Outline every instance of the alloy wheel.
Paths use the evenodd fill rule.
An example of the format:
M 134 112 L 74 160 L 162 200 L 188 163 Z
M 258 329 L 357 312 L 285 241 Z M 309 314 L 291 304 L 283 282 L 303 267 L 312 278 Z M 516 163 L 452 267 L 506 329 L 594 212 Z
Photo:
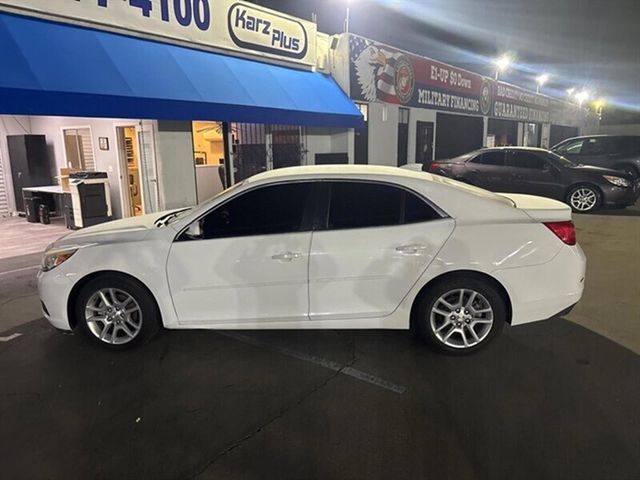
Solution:
M 597 203 L 597 194 L 590 188 L 583 187 L 577 189 L 571 194 L 570 199 L 571 206 L 577 211 L 581 211 L 583 212 L 588 211 L 594 208 Z
M 112 345 L 121 345 L 131 342 L 141 331 L 143 320 L 142 311 L 137 301 L 125 291 L 113 288 L 104 288 L 95 292 L 89 299 L 85 307 L 85 320 L 89 329 L 99 340 Z
M 449 347 L 459 349 L 471 348 L 481 343 L 490 334 L 494 319 L 494 313 L 490 303 L 481 293 L 471 289 L 455 289 L 444 294 L 435 301 L 430 312 L 430 326 L 433 333 L 440 342 Z

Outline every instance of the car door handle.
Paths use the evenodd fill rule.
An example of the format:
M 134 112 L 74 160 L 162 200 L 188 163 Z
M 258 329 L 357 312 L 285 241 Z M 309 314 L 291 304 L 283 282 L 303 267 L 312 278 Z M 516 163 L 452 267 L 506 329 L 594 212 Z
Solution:
M 298 252 L 284 252 L 286 253 L 277 254 L 272 256 L 273 260 L 290 262 L 291 261 L 298 258 L 302 257 L 302 253 Z
M 420 255 L 427 247 L 423 245 L 415 244 L 409 245 L 404 245 L 396 247 L 396 251 L 402 254 L 409 255 Z

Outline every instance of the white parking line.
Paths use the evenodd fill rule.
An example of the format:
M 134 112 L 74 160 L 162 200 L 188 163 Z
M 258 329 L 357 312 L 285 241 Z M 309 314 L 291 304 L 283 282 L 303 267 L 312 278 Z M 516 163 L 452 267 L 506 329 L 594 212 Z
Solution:
M 261 341 L 245 335 L 223 331 L 218 331 L 217 333 L 242 342 L 270 350 L 304 361 L 315 364 L 336 372 L 350 376 L 357 379 L 391 391 L 400 395 L 406 393 L 407 387 L 388 381 L 376 376 L 348 366 L 333 361 L 302 353 Z
M 21 333 L 15 333 L 11 335 L 6 337 L 0 337 L 0 342 L 6 343 L 15 339 L 18 338 L 24 334 Z
M 35 266 L 25 267 L 23 268 L 11 270 L 4 272 L 0 272 L 0 276 L 8 275 L 10 274 L 37 269 L 41 266 L 37 265 Z

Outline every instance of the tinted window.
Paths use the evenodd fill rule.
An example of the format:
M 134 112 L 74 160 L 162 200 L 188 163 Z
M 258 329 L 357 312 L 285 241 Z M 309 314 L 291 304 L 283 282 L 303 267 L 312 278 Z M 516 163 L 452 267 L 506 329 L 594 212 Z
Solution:
M 565 154 L 572 154 L 577 155 L 581 154 L 584 141 L 583 139 L 576 140 L 570 141 L 564 144 L 557 148 L 558 153 Z
M 331 184 L 331 191 L 328 220 L 328 229 L 347 229 L 398 225 L 404 223 L 416 223 L 440 218 L 439 214 L 422 200 L 413 194 L 397 187 L 381 184 L 358 182 L 337 182 Z
M 255 190 L 242 194 L 217 208 L 205 217 L 202 225 L 204 238 L 221 238 L 260 235 L 295 232 L 301 230 L 306 206 L 311 190 L 312 184 L 306 183 L 290 183 L 259 188 Z
M 581 153 L 584 155 L 599 155 L 612 153 L 611 143 L 610 138 L 604 137 L 588 138 L 583 144 Z
M 442 217 L 429 205 L 425 201 L 413 194 L 405 191 L 404 194 L 405 198 L 403 223 L 407 224 L 424 222 L 440 218 Z
M 640 137 L 618 137 L 616 143 L 616 153 L 631 155 L 640 155 Z
M 493 151 L 484 153 L 475 158 L 472 162 L 474 163 L 486 165 L 503 166 L 505 165 L 505 156 L 504 152 L 500 151 Z
M 512 166 L 517 168 L 536 169 L 541 170 L 547 165 L 546 161 L 537 155 L 533 153 L 524 151 L 512 151 L 511 162 Z

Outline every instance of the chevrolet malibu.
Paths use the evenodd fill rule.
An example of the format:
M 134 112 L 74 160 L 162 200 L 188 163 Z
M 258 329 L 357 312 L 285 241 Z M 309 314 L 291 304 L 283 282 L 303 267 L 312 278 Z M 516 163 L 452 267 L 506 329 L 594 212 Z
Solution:
M 79 331 L 89 339 L 112 350 L 130 347 L 150 339 L 160 328 L 177 329 L 411 329 L 440 350 L 459 354 L 473 352 L 490 342 L 507 323 L 513 326 L 546 319 L 568 312 L 582 296 L 586 259 L 576 240 L 569 206 L 555 200 L 519 194 L 496 194 L 442 177 L 390 167 L 358 166 L 313 166 L 288 168 L 259 174 L 194 208 L 122 220 L 87 228 L 70 234 L 48 247 L 37 279 L 44 316 L 58 329 Z

